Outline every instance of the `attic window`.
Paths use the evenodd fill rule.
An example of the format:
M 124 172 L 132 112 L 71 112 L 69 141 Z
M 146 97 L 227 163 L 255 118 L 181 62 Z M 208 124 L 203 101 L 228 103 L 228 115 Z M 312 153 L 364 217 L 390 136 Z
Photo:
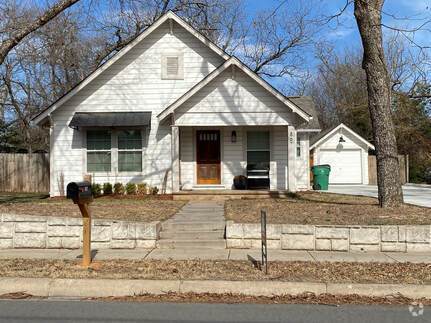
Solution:
M 162 79 L 183 79 L 183 58 L 182 54 L 175 54 L 173 55 L 164 55 L 162 58 Z

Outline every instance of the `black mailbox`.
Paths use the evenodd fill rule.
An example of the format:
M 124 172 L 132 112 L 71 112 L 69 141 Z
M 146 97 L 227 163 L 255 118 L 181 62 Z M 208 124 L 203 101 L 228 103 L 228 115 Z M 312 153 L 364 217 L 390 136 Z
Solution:
M 91 188 L 91 183 L 86 181 L 82 181 L 84 182 L 72 182 L 67 185 L 67 197 L 68 199 L 72 199 L 74 203 L 89 203 L 93 201 L 93 198 Z

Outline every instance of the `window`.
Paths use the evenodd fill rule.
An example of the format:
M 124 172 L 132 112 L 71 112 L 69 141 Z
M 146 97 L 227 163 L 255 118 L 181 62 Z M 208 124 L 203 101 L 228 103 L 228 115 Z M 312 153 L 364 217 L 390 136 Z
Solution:
M 87 172 L 112 172 L 112 160 L 118 160 L 118 165 L 114 165 L 114 169 L 118 169 L 118 172 L 142 172 L 142 134 L 141 130 L 138 129 L 134 130 L 129 130 L 113 131 L 113 132 L 106 130 L 91 130 L 87 131 Z M 119 144 L 112 147 L 111 142 L 111 137 L 115 140 L 112 141 Z
M 248 170 L 270 170 L 270 135 L 268 131 L 254 131 L 247 133 L 247 166 Z
M 168 54 L 170 55 L 166 55 L 162 56 L 162 79 L 183 79 L 184 72 L 183 71 L 183 55 L 181 54 Z
M 108 131 L 87 131 L 87 172 L 107 172 L 111 171 L 111 133 Z
M 118 133 L 118 168 L 119 172 L 142 172 L 142 139 L 140 130 L 125 130 Z
M 301 140 L 299 136 L 297 136 L 296 149 L 296 153 L 297 157 L 301 157 Z

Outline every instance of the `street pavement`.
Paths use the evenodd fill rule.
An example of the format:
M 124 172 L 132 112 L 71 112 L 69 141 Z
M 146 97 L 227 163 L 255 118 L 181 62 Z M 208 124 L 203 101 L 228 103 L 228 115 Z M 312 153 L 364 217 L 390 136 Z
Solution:
M 323 305 L 272 304 L 268 305 L 260 304 L 194 304 L 119 302 L 108 301 L 104 302 L 69 300 L 6 300 L 0 302 L 0 322 L 105 322 L 155 322 L 159 323 L 170 322 L 287 322 L 376 322 L 384 323 L 427 322 L 431 322 L 431 307 L 408 306 L 408 305 L 387 306 L 343 305 L 339 306 Z
M 431 185 L 423 185 L 407 184 L 403 186 L 404 202 L 411 204 L 426 207 L 431 207 Z M 377 186 L 371 185 L 330 185 L 328 191 L 329 192 L 334 193 L 354 195 L 359 195 L 366 196 L 377 197 Z

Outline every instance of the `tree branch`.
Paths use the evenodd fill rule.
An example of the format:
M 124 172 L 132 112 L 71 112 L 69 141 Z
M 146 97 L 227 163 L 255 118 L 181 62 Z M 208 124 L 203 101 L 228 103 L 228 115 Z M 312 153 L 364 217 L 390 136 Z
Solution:
M 54 5 L 48 9 L 40 16 L 35 20 L 27 25 L 23 28 L 13 33 L 10 38 L 1 43 L 0 48 L 0 65 L 3 64 L 4 60 L 9 52 L 23 40 L 26 36 L 35 31 L 46 24 L 55 17 L 62 12 L 80 0 L 61 0 Z

